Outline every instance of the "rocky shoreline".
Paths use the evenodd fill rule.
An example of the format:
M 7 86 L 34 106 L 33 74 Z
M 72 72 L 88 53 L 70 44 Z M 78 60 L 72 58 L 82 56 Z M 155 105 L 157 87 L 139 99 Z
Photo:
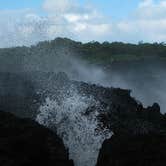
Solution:
M 39 106 L 44 102 L 47 97 L 61 102 L 65 97 L 71 95 L 68 90 L 71 89 L 77 90 L 77 93 L 88 98 L 92 97 L 96 102 L 91 104 L 84 112 L 83 116 L 92 116 L 97 109 L 98 113 L 97 118 L 98 123 L 96 131 L 108 130 L 114 133 L 112 137 L 104 141 L 99 154 L 97 162 L 97 166 L 123 166 L 127 165 L 142 166 L 164 166 L 166 161 L 166 115 L 160 114 L 160 106 L 156 103 L 149 107 L 145 108 L 143 106 L 140 102 L 135 100 L 130 94 L 130 90 L 125 90 L 118 88 L 108 88 L 97 85 L 71 80 L 63 73 L 56 74 L 54 73 L 42 73 L 40 76 L 39 73 L 32 75 L 27 74 L 26 79 L 21 75 L 17 75 L 13 76 L 12 74 L 1 76 L 1 83 L 9 77 L 11 82 L 17 81 L 19 87 L 10 87 L 13 85 L 7 83 L 5 87 L 1 86 L 5 94 L 2 93 L 0 97 L 1 99 L 0 105 L 1 109 L 0 116 L 0 143 L 0 165 L 5 166 L 47 165 L 54 165 L 61 166 L 66 165 L 73 166 L 73 162 L 69 160 L 68 151 L 66 150 L 62 141 L 56 134 L 56 129 L 51 131 L 31 120 L 25 119 L 21 119 L 6 112 L 11 112 L 20 117 L 34 119 L 38 113 Z M 19 95 L 18 91 L 21 86 L 23 90 Z M 15 90 L 13 91 L 6 90 L 10 88 Z M 22 103 L 18 102 L 21 98 Z M 10 104 L 8 102 L 10 98 Z

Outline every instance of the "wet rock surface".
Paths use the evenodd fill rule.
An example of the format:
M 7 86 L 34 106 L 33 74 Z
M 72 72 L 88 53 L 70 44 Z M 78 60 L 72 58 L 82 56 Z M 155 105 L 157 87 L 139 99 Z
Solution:
M 69 89 L 72 88 L 77 89 L 77 92 L 82 95 L 88 97 L 93 97 L 98 104 L 95 103 L 85 111 L 85 116 L 88 116 L 98 110 L 99 114 L 97 118 L 98 118 L 98 128 L 95 130 L 101 131 L 105 129 L 112 131 L 115 134 L 109 139 L 104 141 L 97 162 L 97 166 L 122 166 L 129 165 L 142 166 L 146 165 L 151 166 L 161 166 L 165 165 L 166 159 L 166 153 L 165 149 L 166 145 L 166 116 L 160 113 L 160 106 L 156 103 L 146 108 L 138 101 L 130 95 L 131 91 L 118 88 L 107 88 L 97 85 L 90 84 L 82 82 L 74 81 L 70 81 L 68 78 L 67 84 L 63 83 L 64 87 L 62 85 L 61 89 L 67 90 L 65 88 Z
M 109 139 L 104 141 L 102 146 L 98 157 L 97 166 L 126 166 L 130 165 L 139 166 L 164 166 L 166 162 L 166 149 L 165 151 L 166 143 L 166 116 L 160 113 L 160 107 L 156 102 L 151 106 L 144 108 L 141 103 L 137 101 L 130 97 L 129 93 L 123 93 L 126 91 L 119 89 L 112 89 L 112 93 L 113 97 L 111 101 L 114 101 L 110 104 L 108 110 L 104 109 L 99 116 L 100 128 L 107 128 L 113 131 L 114 135 Z M 107 106 L 107 102 L 103 102 L 106 104 Z
M 158 134 L 154 134 L 150 133 L 152 134 L 138 135 L 113 135 L 111 139 L 105 140 L 103 144 L 98 157 L 97 166 L 126 166 L 130 165 L 137 166 L 164 166 L 166 162 L 166 135 L 163 133 Z
M 35 119 L 38 113 L 38 109 L 41 104 L 44 103 L 46 98 L 53 99 L 60 103 L 65 97 L 72 95 L 70 91 L 76 91 L 80 95 L 88 98 L 92 97 L 95 102 L 91 104 L 91 106 L 85 110 L 83 116 L 93 116 L 93 114 L 97 109 L 98 115 L 97 114 L 98 125 L 95 131 L 103 131 L 106 129 L 115 134 L 109 139 L 104 141 L 98 159 L 97 166 L 120 166 L 131 165 L 142 166 L 146 165 L 151 166 L 156 166 L 165 165 L 166 151 L 165 153 L 166 141 L 166 115 L 160 114 L 160 107 L 156 102 L 151 106 L 144 108 L 142 104 L 130 95 L 132 91 L 118 88 L 109 88 L 83 82 L 70 80 L 65 73 L 43 73 L 37 72 L 35 73 L 31 73 L 12 75 L 5 76 L 1 75 L 0 79 L 1 85 L 1 89 L 4 89 L 4 93 L 0 92 L 0 106 L 3 110 L 12 112 L 22 117 L 28 117 Z M 22 130 L 22 126 L 16 126 L 13 131 L 12 125 L 8 125 L 9 132 L 12 128 L 12 133 L 5 133 L 11 143 L 14 138 L 16 133 L 16 142 L 22 138 L 26 140 L 29 135 L 24 138 L 25 134 L 17 135 L 18 131 Z M 40 140 L 40 126 L 33 134 L 39 133 L 35 138 L 39 150 L 41 145 L 37 140 Z M 9 83 L 3 84 L 8 79 L 12 82 L 17 81 L 17 86 Z M 43 155 L 50 156 L 45 149 Z M 31 127 L 27 130 L 31 133 L 34 130 Z M 13 149 L 8 149 L 7 153 L 11 152 L 14 153 Z M 18 89 L 22 86 L 21 94 Z M 4 118 L 2 118 L 2 130 L 3 126 Z M 2 147 L 4 146 L 2 140 Z M 28 145 L 25 149 L 30 147 Z M 56 126 L 54 128 L 56 132 Z M 40 163 L 47 162 L 44 161 Z
M 105 128 L 109 129 L 115 133 L 113 134 L 130 134 L 135 135 L 153 133 L 157 133 L 166 132 L 166 116 L 160 113 L 160 107 L 157 102 L 153 104 L 153 105 L 146 108 L 144 108 L 142 104 L 131 96 L 130 93 L 132 91 L 118 88 L 107 88 L 100 86 L 95 85 L 91 85 L 84 83 L 79 83 L 79 84 L 77 88 L 79 92 L 79 93 L 83 93 L 83 94 L 92 96 L 96 99 L 95 100 L 99 102 L 99 105 L 95 105 L 90 108 L 87 111 L 93 112 L 94 110 L 99 109 L 98 122 L 99 120 L 99 128 Z
M 44 102 L 47 97 L 55 99 L 60 102 L 66 97 L 71 95 L 71 91 L 77 91 L 77 93 L 88 98 L 89 97 L 93 97 L 98 104 L 94 103 L 91 107 L 87 109 L 87 115 L 89 111 L 92 113 L 97 110 L 101 113 L 98 115 L 99 125 L 100 127 L 109 129 L 115 133 L 130 133 L 137 134 L 153 132 L 159 132 L 166 129 L 165 116 L 160 113 L 160 109 L 159 104 L 155 103 L 151 106 L 144 108 L 142 104 L 134 99 L 129 93 L 132 91 L 118 88 L 108 88 L 98 85 L 75 81 L 70 80 L 66 74 L 62 72 L 57 74 L 55 73 L 41 73 L 37 72 L 35 73 L 23 73 L 19 74 L 3 73 L 0 78 L 1 88 L 4 90 L 0 92 L 0 108 L 5 111 L 8 111 L 14 113 L 18 116 L 25 117 L 29 117 L 35 120 L 39 106 Z
M 36 92 L 34 84 L 30 78 L 27 74 L 28 73 L 14 73 L 4 72 L 0 72 L 0 108 L 1 110 L 13 113 L 18 116 L 21 117 L 25 117 L 32 118 L 35 116 L 35 112 L 38 108 L 41 102 L 40 99 L 39 95 Z
M 0 165 L 3 166 L 28 166 L 32 165 L 37 166 L 37 165 L 44 166 L 50 166 L 54 165 L 61 166 L 73 166 L 73 162 L 68 158 L 68 153 L 64 146 L 64 145 L 61 139 L 54 133 L 33 121 L 28 119 L 20 119 L 9 113 L 0 111 Z

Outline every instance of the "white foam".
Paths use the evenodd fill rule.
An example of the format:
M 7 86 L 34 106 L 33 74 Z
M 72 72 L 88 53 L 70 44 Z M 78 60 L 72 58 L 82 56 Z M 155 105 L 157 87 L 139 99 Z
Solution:
M 91 113 L 86 116 L 85 113 L 88 107 L 100 104 L 94 100 L 93 97 L 87 97 L 79 94 L 75 91 L 70 92 L 72 95 L 64 97 L 63 101 L 60 104 L 58 101 L 47 98 L 45 104 L 40 107 L 40 112 L 37 117 L 36 120 L 41 124 L 51 128 L 55 128 L 56 127 L 58 135 L 62 138 L 65 144 L 69 151 L 70 158 L 74 160 L 76 166 L 95 166 L 99 150 L 101 147 L 101 145 L 105 139 L 111 136 L 111 133 L 107 130 L 97 133 L 96 130 L 98 124 L 97 119 L 98 111 Z

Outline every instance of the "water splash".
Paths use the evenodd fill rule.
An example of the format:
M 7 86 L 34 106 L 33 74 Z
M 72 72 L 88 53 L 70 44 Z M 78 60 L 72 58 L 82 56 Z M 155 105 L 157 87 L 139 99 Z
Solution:
M 48 98 L 46 98 L 45 104 L 40 107 L 40 112 L 36 119 L 39 123 L 53 129 L 57 128 L 56 129 L 58 134 L 63 140 L 65 144 L 69 151 L 70 158 L 74 160 L 76 166 L 95 166 L 99 150 L 101 147 L 101 145 L 105 139 L 111 136 L 111 132 L 106 130 L 104 131 L 96 131 L 98 125 L 97 116 L 100 113 L 96 110 L 92 113 L 85 115 L 87 109 L 92 106 L 100 104 L 96 101 L 95 101 L 93 97 L 87 97 L 79 94 L 75 91 L 71 91 L 69 96 L 64 97 L 62 102 Z

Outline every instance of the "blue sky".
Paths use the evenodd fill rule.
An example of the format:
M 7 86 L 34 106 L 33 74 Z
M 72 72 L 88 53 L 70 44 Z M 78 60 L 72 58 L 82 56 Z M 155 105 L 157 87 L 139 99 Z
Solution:
M 102 11 L 104 13 L 111 16 L 114 19 L 118 19 L 123 18 L 129 15 L 137 6 L 140 1 L 141 0 L 91 0 L 90 2 L 96 5 L 98 9 Z M 80 0 L 80 1 L 85 2 L 84 0 Z
M 13 0 L 0 0 L 0 38 L 5 39 L 0 41 L 0 47 L 4 47 L 20 45 L 30 45 L 43 40 L 51 40 L 57 37 L 65 37 L 84 42 L 95 40 L 100 42 L 107 41 L 119 41 L 133 43 L 138 43 L 139 41 L 150 42 L 166 42 L 166 0 Z
M 43 1 L 44 0 L 14 0 L 12 4 L 12 1 L 10 0 L 0 0 L 0 5 L 1 3 L 0 8 L 1 10 L 6 9 L 15 9 L 30 8 L 40 8 Z
M 81 5 L 85 5 L 87 3 L 94 5 L 97 9 L 101 11 L 107 15 L 112 17 L 114 19 L 120 19 L 125 17 L 129 15 L 137 6 L 140 1 L 141 0 L 89 0 L 91 1 L 85 0 L 79 0 L 79 2 Z M 13 1 L 9 0 L 0 0 L 0 10 L 4 10 L 21 9 L 28 8 L 35 9 L 41 12 L 42 14 L 42 5 L 44 1 L 45 0 L 14 0 L 12 4 L 11 2 Z

